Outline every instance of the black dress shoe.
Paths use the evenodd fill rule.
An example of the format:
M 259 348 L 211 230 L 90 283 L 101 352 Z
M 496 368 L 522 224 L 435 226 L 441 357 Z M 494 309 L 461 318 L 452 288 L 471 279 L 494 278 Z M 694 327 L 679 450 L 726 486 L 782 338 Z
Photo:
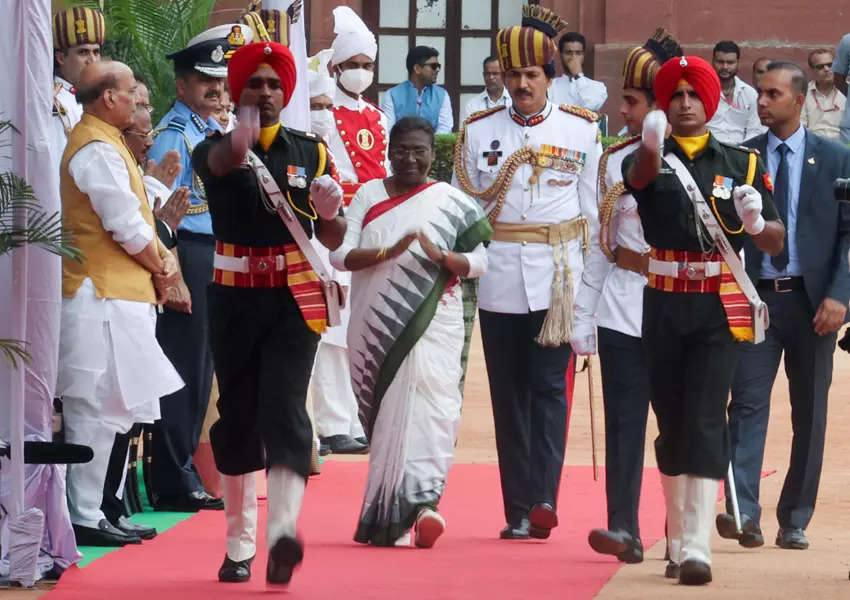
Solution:
M 632 540 L 632 536 L 624 531 L 612 531 L 605 529 L 593 529 L 588 535 L 588 543 L 595 552 L 602 554 L 607 554 L 616 556 L 628 550 Z
M 344 434 L 341 434 L 320 438 L 321 443 L 327 445 L 332 453 L 341 454 L 364 454 L 368 453 L 369 449 L 367 445 L 356 440 L 352 436 Z
M 218 573 L 218 578 L 220 582 L 238 583 L 245 582 L 249 580 L 251 576 L 251 564 L 254 558 L 253 556 L 247 559 L 240 561 L 233 561 L 226 555 Z
M 303 546 L 299 540 L 295 538 L 284 536 L 277 540 L 269 551 L 269 554 L 266 573 L 266 582 L 272 584 L 288 584 L 291 579 L 294 569 L 303 559 Z
M 712 581 L 712 576 L 711 569 L 709 565 L 701 561 L 689 559 L 684 561 L 681 565 L 679 571 L 679 583 L 683 585 L 703 585 Z
M 633 538 L 629 548 L 623 552 L 619 553 L 617 556 L 618 560 L 627 564 L 637 564 L 643 562 L 644 558 L 644 553 L 641 538 Z
M 77 546 L 120 547 L 129 544 L 141 544 L 141 538 L 136 535 L 129 535 L 110 524 L 106 519 L 102 519 L 98 524 L 97 528 L 86 527 L 74 524 L 73 528 L 75 535 Z
M 544 502 L 535 504 L 531 509 L 529 513 L 529 533 L 530 537 L 538 539 L 545 539 L 549 537 L 552 528 L 558 526 L 558 518 L 554 508 L 549 504 Z
M 804 550 L 809 547 L 809 542 L 805 536 L 804 531 L 799 528 L 781 528 L 777 534 L 776 545 L 784 549 L 795 549 Z
M 764 545 L 764 537 L 757 522 L 747 516 L 741 515 L 743 523 L 742 528 L 742 532 L 738 533 L 734 518 L 734 516 L 727 513 L 722 513 L 717 515 L 716 520 L 716 526 L 718 533 L 722 538 L 729 539 L 736 539 L 741 546 L 748 548 L 756 548 Z
M 509 523 L 501 530 L 499 535 L 500 539 L 517 540 L 525 540 L 529 539 L 529 523 L 528 519 L 522 518 L 519 524 L 511 524 Z
M 144 526 L 133 523 L 123 516 L 122 515 L 114 525 L 118 529 L 128 535 L 135 535 L 144 540 L 150 540 L 157 536 L 157 530 L 154 528 Z
M 158 511 L 181 512 L 196 512 L 200 510 L 224 510 L 223 500 L 212 497 L 203 490 L 197 490 L 186 494 L 177 496 L 165 495 L 158 495 L 154 509 Z
M 364 436 L 359 436 L 354 438 L 355 440 L 356 441 L 364 445 L 368 445 L 368 439 Z
M 678 564 L 668 559 L 665 569 L 664 577 L 670 579 L 678 579 L 680 572 L 680 568 Z

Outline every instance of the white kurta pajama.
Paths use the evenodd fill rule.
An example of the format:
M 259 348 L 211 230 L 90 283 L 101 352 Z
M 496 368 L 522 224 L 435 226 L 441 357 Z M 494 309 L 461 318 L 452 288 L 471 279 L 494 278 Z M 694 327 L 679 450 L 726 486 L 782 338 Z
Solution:
M 353 273 L 351 301 L 352 317 L 348 335 L 352 380 L 361 407 L 360 413 L 371 442 L 369 475 L 355 541 L 391 546 L 409 530 L 421 507 L 437 507 L 452 462 L 461 413 L 461 351 L 464 339 L 462 292 L 459 279 L 438 268 L 415 241 L 401 256 Z M 345 257 L 352 249 L 390 247 L 414 227 L 422 227 L 430 239 L 445 249 L 463 251 L 471 266 L 467 277 L 477 277 L 487 269 L 486 251 L 476 236 L 481 229 L 490 230 L 478 204 L 443 182 L 420 189 L 377 217 L 369 218 L 370 209 L 390 201 L 382 180 L 373 180 L 360 188 L 346 213 L 347 229 L 343 245 L 330 255 L 336 268 L 344 268 Z M 430 319 L 418 318 L 429 304 L 434 312 Z
M 126 433 L 135 422 L 150 423 L 159 418 L 159 398 L 181 388 L 183 384 L 179 376 L 163 353 L 155 337 L 156 314 L 153 305 L 149 303 L 99 297 L 90 278 L 86 278 L 73 297 L 63 298 L 57 393 L 64 397 L 66 442 L 92 446 L 94 457 L 90 463 L 70 465 L 68 469 L 68 499 L 72 522 L 80 526 L 96 528 L 104 516 L 100 508 L 109 457 L 116 433 Z M 130 180 L 124 161 L 113 147 L 103 142 L 95 141 L 80 149 L 68 163 L 69 173 L 79 189 L 91 199 L 92 207 L 106 230 L 131 255 L 142 251 L 154 237 L 153 228 L 147 224 L 139 211 L 139 201 L 130 188 Z

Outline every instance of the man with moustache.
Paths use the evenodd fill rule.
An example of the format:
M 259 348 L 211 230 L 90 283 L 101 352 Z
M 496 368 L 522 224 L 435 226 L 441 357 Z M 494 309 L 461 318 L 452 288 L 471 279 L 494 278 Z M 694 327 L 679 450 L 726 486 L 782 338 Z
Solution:
M 91 462 L 67 466 L 68 504 L 78 545 L 118 546 L 141 542 L 137 530 L 125 530 L 110 523 L 101 509 L 106 472 L 115 435 L 127 432 L 136 422 L 149 423 L 160 417 L 159 397 L 182 387 L 182 382 L 155 339 L 155 313 L 153 305 L 164 301 L 177 276 L 176 259 L 157 241 L 151 211 L 137 164 L 120 133 L 132 123 L 136 107 L 135 82 L 131 69 L 119 62 L 97 62 L 83 69 L 77 95 L 84 107 L 84 116 L 71 132 L 59 170 L 64 224 L 74 235 L 75 243 L 85 258 L 79 262 L 63 257 L 62 282 L 62 315 L 57 392 L 64 396 L 66 442 L 91 446 L 94 456 Z
M 792 62 L 773 61 L 761 81 L 758 105 L 760 118 L 770 131 L 745 143 L 765 156 L 774 185 L 774 200 L 787 229 L 784 251 L 774 257 L 766 256 L 750 242 L 744 244 L 747 272 L 770 311 L 770 324 L 764 344 L 744 344 L 731 389 L 731 401 L 728 408 L 732 450 L 732 462 L 741 517 L 744 522 L 743 534 L 738 535 L 731 514 L 718 515 L 716 523 L 721 537 L 737 539 L 743 547 L 760 547 L 764 542 L 760 526 L 759 487 L 772 390 L 782 356 L 788 378 L 793 434 L 789 465 L 776 510 L 779 529 L 774 543 L 784 549 L 806 549 L 809 544 L 804 532 L 813 515 L 823 459 L 828 393 L 832 377 L 836 333 L 846 320 L 850 288 L 847 251 L 850 240 L 847 204 L 835 202 L 832 186 L 834 179 L 850 175 L 850 149 L 814 134 L 801 125 L 801 111 L 805 103 L 807 85 L 804 71 Z M 727 499 L 727 512 L 731 512 L 731 503 Z
M 635 197 L 646 241 L 650 246 L 648 285 L 643 296 L 642 336 L 649 379 L 652 406 L 657 418 L 659 434 L 654 443 L 666 502 L 668 550 L 671 562 L 664 575 L 687 585 L 702 585 L 711 581 L 711 524 L 720 480 L 726 476 L 729 459 L 725 408 L 737 358 L 739 341 L 753 340 L 765 316 L 757 309 L 755 322 L 749 304 L 759 304 L 754 290 L 750 289 L 737 255 L 746 238 L 773 256 L 781 251 L 785 231 L 771 200 L 769 177 L 755 152 L 721 143 L 705 127 L 720 102 L 721 84 L 711 64 L 696 56 L 669 59 L 655 75 L 654 92 L 660 110 L 650 112 L 644 120 L 641 146 L 621 164 L 626 189 Z M 666 140 L 668 117 L 672 133 Z
M 460 115 L 460 123 L 465 122 L 467 118 L 476 112 L 501 105 L 508 106 L 511 101 L 510 96 L 505 86 L 498 58 L 494 56 L 489 56 L 483 60 L 483 76 L 485 88 L 482 92 L 469 100 L 463 108 Z
M 620 113 L 632 137 L 625 141 L 608 147 L 600 158 L 598 195 L 600 229 L 599 244 L 591 247 L 576 300 L 575 321 L 571 345 L 577 355 L 591 355 L 599 351 L 605 413 L 605 442 L 607 529 L 593 529 L 587 537 L 591 547 L 598 552 L 617 556 L 622 562 L 635 563 L 644 560 L 638 521 L 638 510 L 641 487 L 647 418 L 650 401 L 649 384 L 641 337 L 642 300 L 648 272 L 649 246 L 644 238 L 635 198 L 626 191 L 622 181 L 621 163 L 637 148 L 644 118 L 652 110 L 657 109 L 653 86 L 657 70 L 670 58 L 683 55 L 681 48 L 665 30 L 660 28 L 644 45 L 630 50 L 623 65 L 623 86 Z
M 845 109 L 846 97 L 835 85 L 834 76 L 832 70 L 834 55 L 833 51 L 826 48 L 819 48 L 809 54 L 808 63 L 813 78 L 808 84 L 805 101 L 801 115 L 801 124 L 810 131 L 823 137 L 837 141 L 840 139 L 840 122 Z
M 315 236 L 327 248 L 334 250 L 343 242 L 346 221 L 341 217 L 342 189 L 332 178 L 333 164 L 319 136 L 286 128 L 280 123 L 280 113 L 292 96 L 296 82 L 296 67 L 290 50 L 278 42 L 250 43 L 235 52 L 228 66 L 228 85 L 239 107 L 237 128 L 225 136 L 218 131 L 198 146 L 193 155 L 193 165 L 207 188 L 216 242 L 213 282 L 208 287 L 210 339 L 219 385 L 218 418 L 210 433 L 216 464 L 222 475 L 227 530 L 226 554 L 218 575 L 221 582 L 248 582 L 256 549 L 257 503 L 255 470 L 267 469 L 268 518 L 266 582 L 286 585 L 303 556 L 303 544 L 295 528 L 310 467 L 312 431 L 306 408 L 307 387 L 319 336 L 327 328 L 328 314 L 317 277 L 291 231 L 296 229 L 306 238 Z M 293 225 L 285 226 L 259 179 L 270 175 L 295 215 Z M 256 169 L 259 162 L 268 170 L 261 177 Z
M 760 78 L 766 73 L 767 66 L 771 61 L 771 59 L 766 57 L 760 57 L 754 61 L 752 69 L 752 87 L 758 91 Z
M 709 131 L 721 142 L 735 145 L 764 132 L 765 128 L 760 123 L 757 110 L 757 91 L 737 76 L 740 54 L 740 49 L 736 43 L 731 41 L 721 41 L 714 46 L 712 57 L 712 65 L 721 81 L 721 96 L 720 103 L 714 116 L 708 124 Z
M 585 249 L 596 242 L 596 194 L 597 166 L 601 150 L 597 114 L 576 106 L 554 106 L 546 97 L 555 74 L 555 37 L 567 24 L 549 10 L 536 5 L 524 5 L 522 26 L 501 29 L 496 36 L 496 49 L 512 101 L 511 109 L 501 106 L 470 116 L 459 134 L 455 158 L 455 185 L 481 201 L 495 230 L 487 253 L 492 270 L 481 278 L 478 300 L 481 331 L 492 401 L 506 525 L 499 535 L 503 539 L 547 538 L 558 523 L 557 498 L 565 449 L 568 398 L 566 380 L 572 354 L 569 343 L 573 320 L 574 293 L 581 279 Z
M 172 361 L 187 385 L 177 393 L 161 400 L 162 419 L 153 426 L 151 434 L 151 456 L 149 479 L 154 507 L 158 510 L 196 511 L 200 509 L 223 509 L 222 502 L 206 494 L 193 461 L 209 402 L 213 373 L 212 358 L 209 347 L 205 289 L 212 277 L 214 246 L 212 226 L 203 185 L 192 169 L 191 152 L 210 133 L 221 130 L 213 115 L 219 105 L 227 59 L 235 49 L 252 40 L 250 28 L 237 24 L 228 24 L 211 28 L 192 39 L 185 49 L 168 55 L 174 62 L 177 101 L 154 130 L 154 143 L 149 152 L 150 159 L 160 162 L 167 152 L 173 150 L 180 154 L 182 168 L 174 185 L 190 188 L 191 206 L 177 229 L 178 253 L 182 274 L 191 295 L 192 309 L 190 314 L 166 307 L 157 324 L 157 334 L 166 354 Z

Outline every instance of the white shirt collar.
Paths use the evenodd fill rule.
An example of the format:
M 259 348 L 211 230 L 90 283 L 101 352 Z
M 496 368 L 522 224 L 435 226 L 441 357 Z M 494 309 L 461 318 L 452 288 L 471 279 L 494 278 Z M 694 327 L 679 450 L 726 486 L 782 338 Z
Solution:
M 334 107 L 339 106 L 355 111 L 361 111 L 365 108 L 366 104 L 362 97 L 358 97 L 356 100 L 347 94 L 337 86 L 335 87 L 334 102 Z

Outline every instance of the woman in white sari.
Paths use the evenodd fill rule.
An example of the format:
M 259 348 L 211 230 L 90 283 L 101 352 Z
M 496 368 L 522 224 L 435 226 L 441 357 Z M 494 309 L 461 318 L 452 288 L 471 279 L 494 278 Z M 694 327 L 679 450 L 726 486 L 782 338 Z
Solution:
M 347 231 L 343 245 L 330 256 L 335 268 L 353 271 L 348 339 L 352 385 L 358 400 L 361 420 L 370 442 L 370 467 L 364 502 L 354 540 L 383 546 L 410 545 L 410 529 L 414 528 L 417 547 L 431 547 L 445 529 L 445 520 L 436 511 L 453 458 L 460 417 L 461 351 L 464 339 L 463 311 L 460 278 L 479 277 L 486 269 L 487 261 L 483 243 L 493 231 L 477 203 L 449 184 L 426 180 L 434 157 L 434 132 L 430 124 L 417 116 L 400 119 L 390 132 L 389 153 L 393 175 L 387 179 L 368 182 L 360 188 L 346 212 Z

